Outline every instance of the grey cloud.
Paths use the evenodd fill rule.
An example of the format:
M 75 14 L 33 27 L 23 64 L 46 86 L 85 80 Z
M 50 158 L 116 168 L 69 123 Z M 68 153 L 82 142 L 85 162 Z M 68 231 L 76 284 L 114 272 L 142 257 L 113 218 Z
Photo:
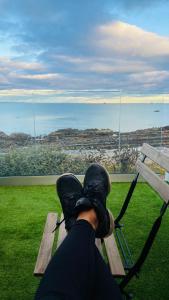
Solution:
M 85 41 L 86 37 L 92 28 L 100 24 L 108 22 L 119 15 L 120 18 L 120 10 L 128 8 L 133 9 L 138 6 L 148 6 L 152 3 L 157 3 L 157 0 L 145 1 L 121 0 L 117 1 L 105 0 L 76 0 L 72 1 L 68 0 L 43 0 L 39 1 L 29 0 L 24 1 L 20 0 L 11 1 L 7 0 L 5 1 L 1 1 L 0 5 L 1 13 L 1 18 L 3 21 L 3 27 L 9 27 L 8 33 L 16 39 L 16 44 L 13 49 L 22 52 L 27 48 L 27 50 L 33 51 L 33 49 L 42 50 L 54 49 L 57 53 L 64 51 L 68 53 L 75 54 L 82 53 L 87 54 L 92 50 L 87 45 Z M 13 21 L 17 24 L 12 31 L 9 23 Z M 19 46 L 21 43 L 21 47 L 17 46 L 17 39 Z
M 107 5 L 110 1 L 97 0 L 89 1 L 81 1 L 77 0 L 73 1 L 60 0 L 40 1 L 17 1 L 5 1 L 5 6 L 1 8 L 1 13 L 4 18 L 8 20 L 14 18 L 20 22 L 22 29 L 18 35 L 20 39 L 29 44 L 40 45 L 43 47 L 48 48 L 57 47 L 61 45 L 67 46 L 71 46 L 72 43 L 77 41 L 77 37 L 83 36 L 84 32 L 86 32 L 91 25 L 100 22 L 107 21 L 109 14 L 106 10 Z
M 129 75 L 154 69 L 163 70 L 169 70 L 168 57 L 141 58 L 139 55 L 132 56 L 127 54 L 121 54 L 111 51 L 109 55 L 104 51 L 98 51 L 98 47 L 91 45 L 91 31 L 99 25 L 110 22 L 126 10 L 131 11 L 137 9 L 150 7 L 166 2 L 154 0 L 148 1 L 121 0 L 117 1 L 103 0 L 73 0 L 45 0 L 38 1 L 30 0 L 18 0 L 12 1 L 6 0 L 0 2 L 1 18 L 0 25 L 2 34 L 6 33 L 10 38 L 14 40 L 13 48 L 20 56 L 16 59 L 25 61 L 29 63 L 33 60 L 40 62 L 43 68 L 29 69 L 22 66 L 16 70 L 9 65 L 8 72 L 3 72 L 3 79 L 0 87 L 34 89 L 48 88 L 79 89 L 101 88 L 114 89 L 125 89 L 126 91 L 143 89 L 148 91 L 148 87 L 141 81 L 135 85 Z M 56 79 L 52 76 L 46 79 L 25 75 L 37 75 L 54 74 L 59 73 L 61 77 Z M 158 87 L 163 89 L 167 86 L 166 78 Z M 151 90 L 158 88 L 152 86 Z
M 120 0 L 116 1 L 104 0 L 76 0 L 72 1 L 68 0 L 43 0 L 39 1 L 29 0 L 24 1 L 20 0 L 10 1 L 11 0 L 0 1 L 1 19 L 4 20 L 3 26 L 7 27 L 12 20 L 16 22 L 15 30 L 18 30 L 17 34 L 11 31 L 11 35 L 14 35 L 21 42 L 31 48 L 34 47 L 45 49 L 50 49 L 54 48 L 59 50 L 61 47 L 65 47 L 71 52 L 75 51 L 76 53 L 83 51 L 84 45 L 83 40 L 85 36 L 92 27 L 105 22 L 112 20 L 118 13 L 120 18 L 120 11 L 127 8 L 134 9 L 137 7 L 148 7 L 165 1 L 152 0 L 148 1 L 144 0 L 140 1 L 130 0 Z M 9 26 L 9 31 L 11 30 Z

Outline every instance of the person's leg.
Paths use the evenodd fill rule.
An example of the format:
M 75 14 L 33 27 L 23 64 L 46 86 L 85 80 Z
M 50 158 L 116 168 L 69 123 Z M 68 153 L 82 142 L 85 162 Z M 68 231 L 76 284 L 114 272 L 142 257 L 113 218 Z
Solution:
M 95 244 L 95 237 L 103 238 L 109 233 L 110 225 L 110 221 L 109 214 L 106 208 L 106 198 L 110 190 L 110 184 L 108 175 L 105 169 L 97 164 L 93 164 L 88 169 L 85 175 L 84 186 L 84 190 L 75 176 L 71 174 L 64 175 L 57 180 L 57 189 L 64 215 L 66 227 L 68 231 L 68 235 L 61 245 L 52 259 L 41 282 L 34 300 L 83 300 L 97 299 L 97 295 L 102 299 L 106 300 L 105 296 L 107 293 L 107 299 L 111 299 L 121 300 L 120 292 L 105 263 L 96 249 Z M 80 220 L 76 221 L 77 215 Z M 100 271 L 102 275 L 97 274 Z M 99 288 L 100 294 L 97 292 Z M 102 283 L 102 278 L 104 282 Z M 109 287 L 114 286 L 114 288 Z
M 85 299 L 87 300 L 92 299 L 95 270 L 95 233 L 90 223 L 85 220 L 78 220 L 75 225 L 73 225 L 67 236 L 56 252 L 48 266 L 37 292 L 35 298 L 36 300 L 41 299 L 46 300 L 50 299 L 77 300 Z
M 79 214 L 77 222 L 73 225 L 66 238 L 56 252 L 49 265 L 41 282 L 38 290 L 36 294 L 35 300 L 88 300 L 92 299 L 103 300 L 107 300 L 112 299 L 121 300 L 120 291 L 114 279 L 95 245 L 95 230 L 97 227 L 97 217 L 95 211 L 93 210 L 82 212 Z
M 105 262 L 100 254 L 100 253 L 97 247 L 95 245 L 95 281 L 97 285 L 97 287 L 95 290 L 95 291 L 94 299 L 101 300 L 111 300 L 116 299 L 121 300 L 122 298 L 120 290 L 114 278 Z

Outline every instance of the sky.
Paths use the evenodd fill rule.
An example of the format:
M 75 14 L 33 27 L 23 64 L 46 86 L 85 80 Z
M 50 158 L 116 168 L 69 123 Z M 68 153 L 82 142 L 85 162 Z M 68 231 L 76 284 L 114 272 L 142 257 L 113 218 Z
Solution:
M 169 0 L 138 0 L 84 0 L 41 0 L 37 1 L 31 0 L 0 0 L 0 101 L 24 101 L 28 102 L 34 100 L 38 102 L 79 102 L 108 103 L 121 101 L 126 103 L 131 102 L 169 102 Z

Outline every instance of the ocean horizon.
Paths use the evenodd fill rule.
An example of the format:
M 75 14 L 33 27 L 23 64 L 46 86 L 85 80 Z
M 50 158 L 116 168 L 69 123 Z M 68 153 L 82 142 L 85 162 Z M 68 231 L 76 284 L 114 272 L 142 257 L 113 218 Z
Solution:
M 33 135 L 44 135 L 57 130 L 69 128 L 76 129 L 88 129 L 92 128 L 103 129 L 111 129 L 115 131 L 127 132 L 154 127 L 161 127 L 169 125 L 169 103 L 149 103 L 145 104 L 141 103 L 137 104 L 107 104 L 61 103 L 54 104 L 52 103 L 26 103 L 0 102 L 0 130 L 8 134 L 16 132 L 22 132 Z

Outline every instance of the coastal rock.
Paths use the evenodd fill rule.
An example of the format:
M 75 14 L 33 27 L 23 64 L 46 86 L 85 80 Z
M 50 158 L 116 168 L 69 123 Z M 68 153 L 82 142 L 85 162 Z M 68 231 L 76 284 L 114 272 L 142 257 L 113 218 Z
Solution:
M 47 135 L 41 135 L 36 137 L 36 138 L 24 133 L 14 133 L 8 136 L 8 135 L 1 131 L 0 132 L 0 148 L 6 148 L 15 146 L 20 147 L 26 146 L 26 147 L 30 146 L 35 143 L 41 145 L 51 145 L 60 149 L 81 150 L 95 149 L 99 150 L 103 149 L 112 150 L 119 149 L 119 147 L 132 147 L 136 148 L 140 147 L 144 143 L 148 143 L 154 146 L 162 146 L 169 147 L 169 125 L 161 128 L 149 128 L 135 131 L 131 132 L 116 132 L 110 129 L 89 129 L 83 130 L 67 128 L 68 129 L 62 129 L 52 132 Z
M 29 135 L 25 133 L 13 133 L 9 136 L 10 138 L 11 139 L 12 139 L 16 141 L 24 141 L 32 138 L 31 135 Z
M 9 136 L 2 131 L 0 131 L 0 139 L 7 139 L 8 137 Z

